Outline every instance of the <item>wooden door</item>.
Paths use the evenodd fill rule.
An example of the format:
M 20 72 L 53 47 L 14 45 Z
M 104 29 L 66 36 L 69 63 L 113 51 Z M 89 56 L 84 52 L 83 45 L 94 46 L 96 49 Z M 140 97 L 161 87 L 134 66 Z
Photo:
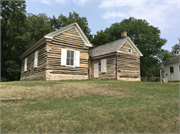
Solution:
M 95 64 L 94 65 L 94 78 L 98 78 L 98 63 L 97 63 Z

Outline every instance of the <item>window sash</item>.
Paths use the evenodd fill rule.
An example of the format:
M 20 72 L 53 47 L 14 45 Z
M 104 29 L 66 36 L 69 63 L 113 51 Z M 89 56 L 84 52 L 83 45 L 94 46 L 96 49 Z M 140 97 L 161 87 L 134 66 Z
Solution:
M 132 53 L 132 49 L 129 48 L 128 51 L 130 53 Z
M 171 74 L 175 72 L 174 71 L 173 67 L 170 67 L 170 72 Z
M 74 51 L 70 50 L 67 50 L 66 63 L 66 65 L 73 66 L 74 66 Z

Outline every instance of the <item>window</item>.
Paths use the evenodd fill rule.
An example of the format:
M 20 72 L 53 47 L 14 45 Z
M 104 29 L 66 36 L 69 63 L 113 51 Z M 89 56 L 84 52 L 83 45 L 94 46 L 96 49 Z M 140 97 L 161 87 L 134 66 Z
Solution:
M 37 66 L 38 58 L 38 51 L 36 51 L 34 55 L 34 68 L 38 67 Z
M 69 66 L 76 67 L 74 66 L 79 67 L 80 63 L 80 51 L 73 50 L 67 49 L 61 49 L 61 66 Z
M 67 59 L 66 64 L 67 65 L 75 66 L 74 65 L 74 51 L 68 50 L 67 51 L 67 56 L 66 61 Z
M 106 72 L 106 59 L 102 59 L 104 60 L 101 60 L 101 72 Z
M 173 67 L 170 67 L 170 74 L 173 74 L 174 72 L 174 71 Z
M 24 71 L 27 71 L 27 57 L 24 61 Z
M 132 49 L 128 49 L 128 52 L 131 53 L 132 53 Z

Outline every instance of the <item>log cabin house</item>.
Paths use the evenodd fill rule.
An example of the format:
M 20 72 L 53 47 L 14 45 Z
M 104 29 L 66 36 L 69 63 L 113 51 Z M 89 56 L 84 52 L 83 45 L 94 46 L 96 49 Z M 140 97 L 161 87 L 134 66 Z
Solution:
M 54 31 L 44 36 L 21 55 L 22 62 L 21 69 L 21 80 L 52 80 L 85 79 L 91 78 L 96 79 L 113 79 L 133 81 L 141 81 L 140 70 L 140 56 L 143 56 L 136 46 L 127 35 L 125 31 L 121 33 L 121 39 L 99 46 L 90 50 L 89 49 L 92 45 L 79 26 L 76 22 L 55 31 Z

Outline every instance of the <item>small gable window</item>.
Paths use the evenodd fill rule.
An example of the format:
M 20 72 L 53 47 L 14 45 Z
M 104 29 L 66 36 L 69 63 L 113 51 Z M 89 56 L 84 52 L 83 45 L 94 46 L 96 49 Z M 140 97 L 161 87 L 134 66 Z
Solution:
M 38 51 L 36 51 L 34 55 L 34 68 L 38 67 L 37 66 L 38 60 Z
M 132 53 L 132 49 L 129 48 L 128 51 L 128 53 Z
M 27 71 L 27 57 L 24 61 L 24 71 Z

